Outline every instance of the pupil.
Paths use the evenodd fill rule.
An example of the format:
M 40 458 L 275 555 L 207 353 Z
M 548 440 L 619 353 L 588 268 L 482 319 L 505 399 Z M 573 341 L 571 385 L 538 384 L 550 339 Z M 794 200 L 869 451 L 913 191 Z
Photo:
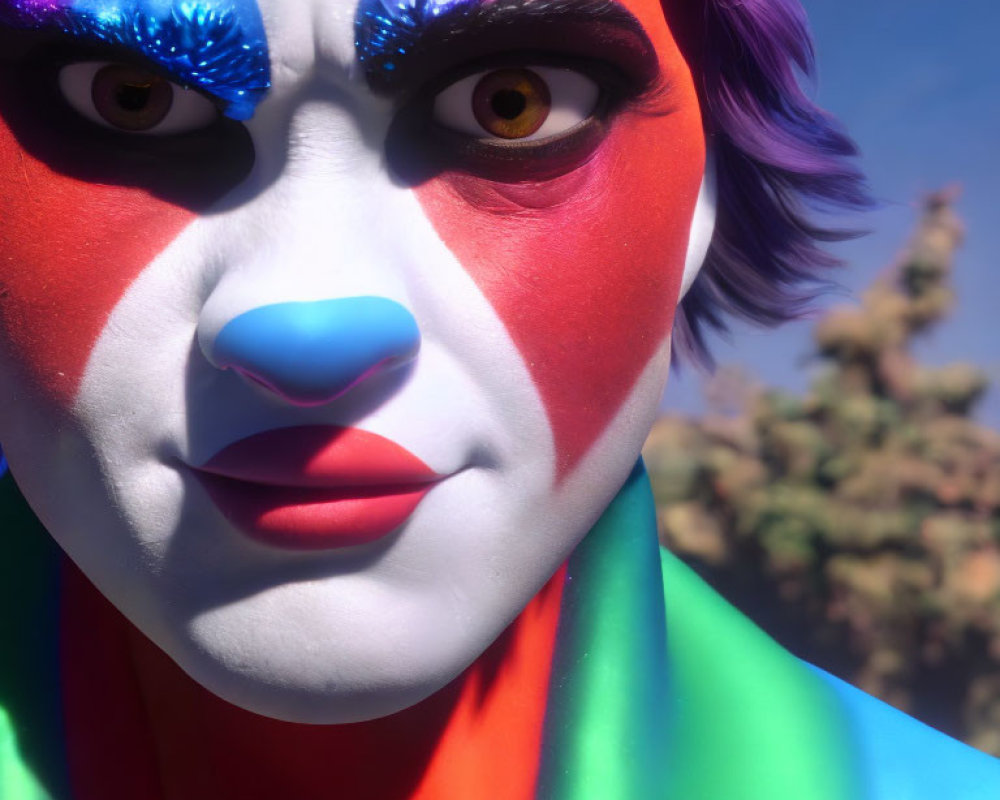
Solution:
M 130 112 L 138 112 L 143 110 L 148 106 L 152 88 L 152 83 L 121 83 L 115 92 L 115 101 L 121 109 Z
M 504 89 L 496 92 L 491 99 L 491 107 L 494 113 L 499 117 L 508 120 L 514 120 L 523 113 L 527 105 L 527 99 L 523 93 L 519 91 L 511 89 Z

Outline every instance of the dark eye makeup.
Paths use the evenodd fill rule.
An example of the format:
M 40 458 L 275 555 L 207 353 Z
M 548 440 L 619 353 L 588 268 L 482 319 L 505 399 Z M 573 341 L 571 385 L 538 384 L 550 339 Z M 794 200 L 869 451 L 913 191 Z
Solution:
M 59 41 L 38 41 L 19 58 L 0 60 L 0 114 L 25 151 L 48 164 L 55 171 L 86 182 L 142 187 L 177 204 L 199 210 L 209 206 L 247 176 L 255 160 L 252 139 L 244 125 L 210 110 L 205 125 L 189 131 L 164 136 L 146 135 L 142 129 L 157 125 L 156 116 L 169 111 L 171 82 L 158 68 L 114 47 L 95 47 Z M 107 71 L 95 70 L 92 100 L 105 111 L 104 120 L 90 120 L 68 102 L 60 85 L 60 74 L 65 67 L 89 62 L 108 63 Z
M 477 59 L 441 73 L 402 101 L 387 139 L 386 152 L 390 169 L 407 184 L 417 184 L 442 171 L 457 170 L 500 182 L 537 181 L 556 177 L 581 165 L 595 152 L 619 114 L 633 110 L 641 112 L 665 107 L 668 87 L 657 81 L 642 81 L 608 61 L 541 51 L 518 51 Z M 596 95 L 587 113 L 580 113 L 578 123 L 556 128 L 550 136 L 538 127 L 538 105 L 561 101 L 552 88 L 529 77 L 565 71 L 595 87 Z M 435 100 L 471 76 L 481 76 L 480 81 L 468 90 L 469 116 L 477 119 L 479 129 L 447 125 L 435 113 Z
M 525 36 L 523 25 L 504 29 L 503 36 L 485 40 L 481 32 L 431 49 L 431 56 L 416 51 L 390 85 L 369 82 L 374 92 L 394 95 L 396 110 L 385 144 L 386 161 L 396 178 L 412 186 L 446 170 L 457 170 L 498 182 L 539 181 L 562 175 L 587 161 L 603 140 L 617 115 L 626 110 L 663 107 L 666 90 L 655 67 L 627 30 L 616 38 L 596 33 L 590 25 L 590 36 L 578 38 L 563 52 L 535 48 L 493 51 Z M 0 60 L 5 88 L 0 91 L 0 111 L 28 150 L 75 177 L 100 182 L 144 184 L 163 180 L 157 173 L 169 172 L 175 182 L 198 184 L 206 175 L 211 183 L 233 184 L 247 175 L 254 161 L 253 143 L 245 127 L 217 111 L 198 128 L 155 135 L 180 88 L 159 68 L 118 47 L 41 39 L 13 60 Z M 573 76 L 577 84 L 595 86 L 592 105 L 560 126 L 545 121 L 566 99 L 545 80 L 553 74 Z M 73 107 L 60 80 L 61 71 L 95 62 L 91 115 Z M 440 96 L 451 91 L 451 107 L 467 101 L 468 124 L 451 124 L 436 111 Z M 0 30 L 0 45 L 9 33 Z

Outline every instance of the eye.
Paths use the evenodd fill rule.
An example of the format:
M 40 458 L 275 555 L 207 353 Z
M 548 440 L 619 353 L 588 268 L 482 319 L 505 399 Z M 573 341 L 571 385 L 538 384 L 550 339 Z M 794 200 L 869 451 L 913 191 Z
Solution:
M 58 84 L 64 98 L 73 109 L 93 123 L 127 133 L 167 135 L 184 133 L 208 126 L 219 117 L 218 108 L 200 93 L 179 86 L 142 67 L 121 63 L 97 62 L 79 62 L 62 67 L 58 76 Z
M 602 91 L 595 81 L 575 70 L 557 67 L 533 66 L 529 68 L 503 68 L 471 75 L 457 81 L 436 95 L 433 104 L 433 118 L 439 125 L 479 139 L 531 141 L 544 139 L 565 133 L 589 119 L 595 113 Z

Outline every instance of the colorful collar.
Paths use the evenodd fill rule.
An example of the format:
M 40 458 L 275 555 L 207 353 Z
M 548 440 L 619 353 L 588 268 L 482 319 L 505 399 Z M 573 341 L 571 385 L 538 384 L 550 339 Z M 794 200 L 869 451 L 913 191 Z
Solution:
M 671 555 L 657 550 L 655 508 L 641 462 L 599 521 L 570 559 L 547 711 L 537 798 L 551 800 L 851 800 L 864 796 L 842 709 L 828 683 L 765 635 Z M 0 796 L 31 800 L 69 797 L 58 688 L 58 552 L 7 476 L 0 480 L 0 531 L 4 531 L 4 556 L 0 565 L 0 681 Z

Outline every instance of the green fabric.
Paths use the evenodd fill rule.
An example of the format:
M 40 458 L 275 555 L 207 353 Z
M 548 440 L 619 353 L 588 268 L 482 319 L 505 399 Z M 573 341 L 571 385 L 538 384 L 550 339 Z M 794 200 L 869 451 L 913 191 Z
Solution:
M 655 509 L 646 474 L 640 463 L 607 511 L 570 560 L 545 731 L 545 743 L 537 795 L 540 800 L 857 800 L 865 796 L 844 717 L 832 691 L 804 664 L 778 646 L 668 552 L 657 558 Z
M 52 800 L 52 796 L 45 790 L 21 756 L 13 723 L 5 710 L 0 707 L 0 798 L 11 800 Z
M 812 671 L 768 637 L 702 582 L 691 570 L 669 553 L 662 553 L 670 658 L 676 697 L 673 709 L 676 729 L 671 751 L 670 798 L 693 800 L 858 800 L 866 796 L 847 720 L 831 689 Z
M 58 549 L 30 511 L 9 475 L 0 478 L 0 536 L 2 540 L 0 563 L 0 667 L 0 799 L 5 800 L 44 800 L 69 797 L 66 775 L 58 675 Z

